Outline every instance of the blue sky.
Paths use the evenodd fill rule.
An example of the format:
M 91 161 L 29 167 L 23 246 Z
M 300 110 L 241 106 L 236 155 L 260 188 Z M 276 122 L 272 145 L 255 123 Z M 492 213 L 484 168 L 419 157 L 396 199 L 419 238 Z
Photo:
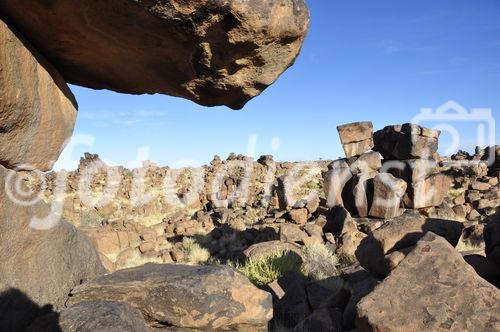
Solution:
M 205 108 L 186 100 L 160 95 L 129 96 L 107 91 L 98 91 L 72 86 L 80 107 L 73 142 L 66 150 L 55 168 L 75 168 L 79 157 L 86 151 L 100 154 L 103 159 L 111 163 L 137 167 L 138 160 L 147 158 L 163 165 L 208 163 L 216 153 L 224 157 L 231 153 L 272 154 L 279 160 L 300 160 L 333 159 L 343 156 L 342 150 L 336 129 L 336 125 L 356 121 L 371 120 L 377 130 L 388 124 L 409 122 L 424 108 L 436 108 L 452 99 L 467 108 L 491 108 L 494 120 L 500 116 L 500 0 L 426 0 L 412 1 L 390 0 L 308 0 L 311 13 L 311 28 L 301 54 L 295 65 L 261 95 L 253 100 L 241 111 L 232 111 L 225 107 Z M 477 126 L 476 122 L 465 122 L 455 126 L 460 136 L 460 147 L 471 151 L 475 146 Z M 441 147 L 443 152 L 451 138 L 444 132 Z M 498 125 L 494 133 L 500 137 Z M 435 126 L 429 120 L 427 126 Z

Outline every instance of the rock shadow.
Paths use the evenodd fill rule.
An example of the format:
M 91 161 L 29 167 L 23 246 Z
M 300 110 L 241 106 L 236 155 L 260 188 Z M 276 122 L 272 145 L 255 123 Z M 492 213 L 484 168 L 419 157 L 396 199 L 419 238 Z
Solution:
M 221 263 L 227 263 L 228 261 L 241 262 L 245 260 L 244 251 L 255 244 L 265 242 L 279 240 L 279 232 L 276 228 L 261 225 L 263 228 L 248 228 L 244 230 L 238 230 L 233 228 L 227 224 L 217 224 L 215 228 L 207 234 L 190 236 L 203 248 L 208 250 L 212 258 Z M 176 242 L 180 242 L 185 236 L 181 235 L 169 238 L 169 241 Z
M 0 332 L 25 332 L 33 322 L 38 318 L 42 316 L 50 317 L 47 321 L 47 331 L 56 332 L 62 332 L 58 324 L 59 316 L 53 309 L 52 305 L 48 305 L 40 306 L 33 302 L 28 296 L 18 289 L 11 288 L 0 293 Z

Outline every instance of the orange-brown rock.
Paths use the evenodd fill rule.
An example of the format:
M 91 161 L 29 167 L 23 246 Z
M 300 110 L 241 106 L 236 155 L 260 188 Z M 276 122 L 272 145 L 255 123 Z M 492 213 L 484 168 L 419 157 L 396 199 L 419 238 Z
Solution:
M 8 25 L 0 20 L 0 164 L 9 168 L 50 170 L 62 151 L 66 142 L 72 134 L 77 112 L 75 99 L 68 87 L 60 75 L 46 60 L 17 33 L 10 29 Z
M 4 0 L 0 4 L 0 15 L 16 26 L 59 70 L 68 82 L 97 89 L 108 89 L 131 94 L 160 93 L 186 98 L 207 106 L 226 105 L 237 110 L 272 83 L 292 64 L 298 55 L 308 29 L 309 12 L 305 0 L 224 0 L 216 1 L 110 0 L 98 1 L 90 0 L 74 1 L 64 0 L 42 1 Z
M 146 264 L 140 267 L 120 271 L 100 277 L 93 281 L 77 287 L 72 291 L 72 296 L 68 301 L 69 305 L 96 300 L 125 302 L 140 310 L 147 319 L 152 323 L 204 330 L 240 330 L 244 328 L 254 331 L 267 329 L 267 323 L 272 317 L 273 312 L 271 295 L 258 289 L 243 275 L 231 268 L 220 266 L 199 266 Z
M 358 304 L 357 330 L 361 332 L 370 331 L 486 331 L 500 331 L 500 290 L 477 275 L 473 268 L 466 263 L 459 252 L 454 249 L 446 240 L 430 232 L 418 242 L 415 248 L 408 254 L 391 274 Z

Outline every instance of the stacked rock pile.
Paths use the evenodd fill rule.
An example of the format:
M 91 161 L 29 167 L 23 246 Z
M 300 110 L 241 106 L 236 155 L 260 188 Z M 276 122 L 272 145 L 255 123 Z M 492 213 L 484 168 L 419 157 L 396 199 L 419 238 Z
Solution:
M 339 205 L 346 207 L 351 214 L 359 217 L 392 218 L 401 215 L 404 207 L 414 209 L 420 209 L 440 205 L 448 192 L 450 182 L 447 176 L 440 173 L 437 152 L 439 131 L 434 130 L 410 124 L 389 126 L 373 134 L 372 122 L 358 122 L 339 126 L 338 130 L 347 158 L 334 161 L 325 176 L 325 191 L 328 208 Z

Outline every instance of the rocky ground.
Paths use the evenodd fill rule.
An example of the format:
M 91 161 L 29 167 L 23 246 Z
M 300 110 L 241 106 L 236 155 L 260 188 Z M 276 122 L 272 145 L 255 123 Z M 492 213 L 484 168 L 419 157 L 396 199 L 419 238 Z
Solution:
M 278 252 L 292 252 L 300 258 L 302 268 L 285 270 L 266 284 L 256 282 L 257 286 L 273 295 L 274 317 L 269 326 L 273 330 L 381 330 L 396 331 L 403 326 L 416 330 L 437 330 L 449 328 L 453 330 L 495 330 L 498 326 L 500 270 L 496 262 L 497 228 L 500 197 L 498 147 L 476 151 L 472 156 L 462 151 L 448 158 L 437 155 L 439 132 L 408 124 L 387 127 L 373 133 L 370 121 L 339 126 L 339 132 L 347 157 L 336 161 L 298 162 L 275 162 L 271 156 L 263 156 L 256 160 L 232 153 L 225 161 L 216 155 L 209 165 L 199 168 L 172 169 L 147 163 L 142 168 L 133 170 L 105 165 L 97 155 L 85 154 L 76 172 L 48 173 L 45 180 L 32 182 L 31 187 L 41 190 L 46 203 L 53 203 L 58 193 L 57 178 L 67 177 L 68 185 L 64 191 L 63 217 L 90 237 L 98 251 L 103 264 L 109 272 L 120 271 L 108 276 L 109 293 L 100 282 L 81 287 L 83 294 L 96 287 L 84 300 L 105 300 L 134 303 L 133 307 L 145 308 L 153 303 L 136 303 L 135 296 L 114 289 L 123 274 L 133 283 L 133 275 L 144 280 L 159 267 L 145 264 L 185 264 L 211 269 L 223 265 L 240 266 Z M 88 200 L 81 197 L 82 187 L 87 185 L 95 206 L 88 206 Z M 195 328 L 207 327 L 177 320 L 174 325 Z M 472 302 L 480 304 L 465 315 L 463 307 Z M 250 272 L 240 268 L 253 282 L 261 280 Z M 153 317 L 146 313 L 150 320 L 160 323 L 172 319 Z M 487 160 L 492 150 L 497 159 L 490 165 Z M 391 312 L 394 317 L 379 312 L 388 300 L 386 312 Z M 414 299 L 407 298 L 410 283 Z M 409 310 L 411 304 L 423 309 Z M 116 189 L 110 190 L 109 183 L 116 184 Z M 472 294 L 462 293 L 465 286 Z M 138 294 L 150 292 L 139 288 Z M 148 199 L 135 198 L 139 193 Z M 80 290 L 74 289 L 77 299 Z M 447 302 L 450 308 L 440 306 Z

